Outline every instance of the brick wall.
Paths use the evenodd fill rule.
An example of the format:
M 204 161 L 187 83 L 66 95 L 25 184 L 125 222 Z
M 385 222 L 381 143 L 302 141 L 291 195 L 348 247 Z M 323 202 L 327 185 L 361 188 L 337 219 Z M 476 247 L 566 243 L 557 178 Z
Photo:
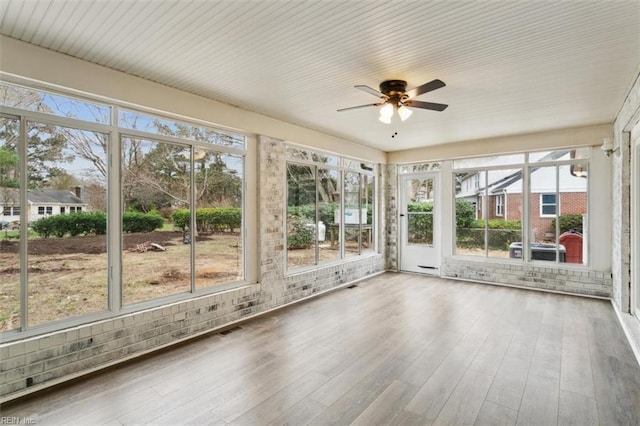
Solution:
M 385 216 L 384 229 L 386 236 L 385 254 L 386 252 L 385 263 L 386 269 L 392 271 L 398 271 L 398 225 L 397 221 L 398 213 L 398 184 L 397 165 L 391 164 L 384 166 L 385 186 L 384 184 L 385 192 L 384 193 L 386 201 L 384 212 Z
M 28 339 L 0 345 L 0 400 L 4 401 L 149 352 L 216 329 L 298 300 L 337 288 L 384 270 L 385 258 L 380 254 L 349 258 L 348 262 L 327 266 L 290 275 L 285 275 L 284 206 L 286 189 L 284 146 L 282 141 L 266 137 L 259 137 L 259 207 L 260 211 L 259 234 L 259 283 L 250 285 L 88 324 Z M 383 231 L 378 231 L 378 238 L 385 241 Z M 380 191 L 390 190 L 381 182 Z M 385 180 L 383 172 L 380 180 Z
M 555 234 L 555 230 L 553 227 L 553 218 L 545 217 L 540 217 L 540 194 L 530 194 L 529 208 L 531 213 L 530 220 L 531 237 L 536 241 L 543 241 L 548 239 L 546 234 Z M 560 193 L 560 210 L 561 214 L 583 214 L 587 212 L 587 194 L 583 192 Z M 507 194 L 505 210 L 507 220 L 522 220 L 523 214 L 522 198 L 521 194 Z M 495 211 L 495 196 L 491 196 L 488 202 L 488 213 L 490 219 L 505 219 L 505 216 L 496 216 Z
M 555 234 L 555 230 L 553 226 L 553 218 L 545 217 L 540 217 L 540 194 L 531 194 L 530 201 L 530 208 L 531 214 L 530 219 L 531 223 L 530 227 L 532 231 L 532 238 L 536 241 L 541 241 L 545 240 L 545 233 L 550 233 Z M 587 211 L 587 193 L 560 193 L 560 214 L 585 214 Z
M 613 289 L 613 299 L 621 312 L 630 312 L 631 296 L 629 290 L 631 278 L 631 236 L 630 195 L 631 161 L 630 141 L 628 133 L 633 126 L 640 122 L 640 73 L 637 73 L 631 88 L 614 122 L 614 145 L 619 150 L 610 157 L 613 167 L 612 192 L 612 216 L 613 222 L 612 237 L 612 270 L 614 282 Z
M 554 264 L 546 265 L 519 263 L 494 262 L 490 259 L 483 258 L 473 259 L 454 257 L 446 257 L 441 266 L 442 277 L 461 279 L 520 287 L 540 289 L 603 297 L 612 297 L 612 281 L 610 272 L 598 271 L 590 271 L 579 269 L 568 269 L 564 267 L 558 267 Z

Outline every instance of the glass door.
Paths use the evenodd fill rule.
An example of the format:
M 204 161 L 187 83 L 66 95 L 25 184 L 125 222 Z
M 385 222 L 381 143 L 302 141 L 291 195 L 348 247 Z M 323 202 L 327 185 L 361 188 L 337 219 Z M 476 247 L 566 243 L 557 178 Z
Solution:
M 440 251 L 438 241 L 438 207 L 437 196 L 439 191 L 438 184 L 438 175 L 430 173 L 417 175 L 406 175 L 401 177 L 401 203 L 400 207 L 401 247 L 401 270 L 405 271 L 439 275 L 439 269 Z

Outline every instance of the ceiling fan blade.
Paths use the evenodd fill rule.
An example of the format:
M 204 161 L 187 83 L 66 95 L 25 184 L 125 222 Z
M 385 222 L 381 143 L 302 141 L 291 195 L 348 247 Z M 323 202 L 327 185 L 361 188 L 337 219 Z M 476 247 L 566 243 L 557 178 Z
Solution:
M 439 111 L 443 111 L 449 106 L 445 104 L 426 102 L 411 100 L 404 101 L 404 105 L 411 107 Z
M 365 85 L 357 85 L 353 87 L 363 91 L 364 91 L 377 97 L 379 97 L 386 100 L 388 97 L 379 91 Z
M 371 104 L 361 105 L 358 106 L 350 107 L 339 109 L 337 110 L 338 112 L 356 109 L 375 106 L 380 106 L 384 103 L 375 103 Z
M 414 88 L 406 92 L 406 93 L 409 98 L 413 98 L 425 93 L 438 89 L 446 85 L 442 80 L 436 79 Z

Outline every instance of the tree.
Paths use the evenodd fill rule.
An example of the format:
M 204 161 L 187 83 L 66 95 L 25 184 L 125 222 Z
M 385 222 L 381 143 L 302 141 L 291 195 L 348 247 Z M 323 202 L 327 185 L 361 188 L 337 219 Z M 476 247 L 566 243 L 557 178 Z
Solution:
M 1 146 L 0 149 L 0 187 L 11 187 L 15 188 L 19 186 L 18 174 L 17 172 L 19 164 L 19 157 L 14 150 Z

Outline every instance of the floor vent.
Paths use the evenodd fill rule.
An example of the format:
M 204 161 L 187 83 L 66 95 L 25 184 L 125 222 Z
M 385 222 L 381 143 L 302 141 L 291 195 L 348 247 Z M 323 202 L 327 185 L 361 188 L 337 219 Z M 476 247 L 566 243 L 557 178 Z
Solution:
M 237 327 L 234 327 L 224 330 L 219 333 L 221 335 L 226 335 L 230 334 L 234 332 L 242 329 L 243 328 L 239 326 L 235 326 Z

